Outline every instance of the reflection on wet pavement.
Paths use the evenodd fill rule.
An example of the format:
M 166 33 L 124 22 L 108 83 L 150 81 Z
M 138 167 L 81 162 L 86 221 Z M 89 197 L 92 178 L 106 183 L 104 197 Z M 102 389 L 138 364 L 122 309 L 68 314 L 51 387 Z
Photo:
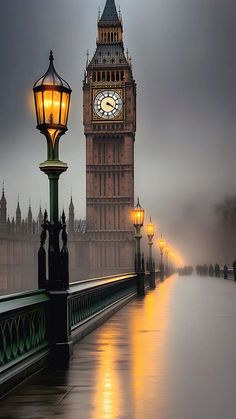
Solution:
M 144 300 L 135 300 L 125 307 L 111 319 L 76 346 L 74 357 L 68 370 L 44 371 L 36 375 L 13 391 L 9 396 L 0 402 L 0 417 L 6 419 L 50 418 L 71 419 L 234 419 L 236 415 L 236 399 L 234 395 L 236 384 L 236 369 L 235 365 L 236 347 L 236 335 L 234 331 L 236 320 L 236 286 L 234 282 L 211 278 L 199 278 L 193 277 L 173 277 L 160 284 L 156 290 L 148 294 Z

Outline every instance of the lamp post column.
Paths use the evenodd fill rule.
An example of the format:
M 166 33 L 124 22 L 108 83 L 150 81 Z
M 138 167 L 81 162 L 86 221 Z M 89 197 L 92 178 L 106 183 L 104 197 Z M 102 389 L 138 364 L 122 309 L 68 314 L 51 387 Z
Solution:
M 155 269 L 152 252 L 153 243 L 154 231 L 155 230 L 154 225 L 152 222 L 152 220 L 150 216 L 150 221 L 147 225 L 148 247 L 149 245 L 149 254 L 148 269 L 150 273 L 150 281 L 149 281 L 151 290 L 152 289 L 155 289 L 156 285 L 155 280 Z
M 165 246 L 166 243 L 162 235 L 161 236 L 159 240 L 158 239 L 158 244 L 159 246 L 161 259 L 160 268 L 160 277 L 162 281 L 164 278 L 164 270 L 163 257 L 163 253 Z
M 61 137 L 67 130 L 67 124 L 70 101 L 71 89 L 67 82 L 61 78 L 55 70 L 53 63 L 54 59 L 51 51 L 49 60 L 50 64 L 47 71 L 35 84 L 33 88 L 34 93 L 37 121 L 37 127 L 41 133 L 45 135 L 47 142 L 47 160 L 39 165 L 40 170 L 48 176 L 49 182 L 50 212 L 50 216 L 49 220 L 46 210 L 44 216 L 44 222 L 42 226 L 41 241 L 38 257 L 39 288 L 47 288 L 51 300 L 49 318 L 49 334 L 52 351 L 52 361 L 58 364 L 68 361 L 73 349 L 69 324 L 69 310 L 68 306 L 69 290 L 69 258 L 67 246 L 67 235 L 66 230 L 65 215 L 63 210 L 61 219 L 59 219 L 58 201 L 58 185 L 60 175 L 68 169 L 67 164 L 59 160 L 59 142 Z M 46 257 L 45 244 L 47 237 L 49 242 L 48 249 L 48 281 L 46 278 Z M 62 246 L 60 246 L 60 232 L 61 236 Z
M 139 226 L 140 227 L 136 227 L 135 237 L 136 241 L 136 250 L 135 271 L 137 272 L 141 272 L 142 270 L 142 264 L 141 247 L 141 241 L 142 237 L 141 232 L 141 227 Z
M 135 271 L 137 275 L 137 291 L 138 295 L 142 297 L 145 296 L 145 292 L 144 275 L 145 277 L 144 264 L 142 259 L 141 250 L 141 241 L 142 237 L 141 233 L 141 229 L 143 225 L 144 221 L 144 211 L 142 207 L 140 205 L 139 198 L 137 204 L 137 205 L 132 211 L 133 220 L 134 224 L 135 232 L 136 245 L 135 262 Z
M 161 261 L 160 266 L 161 276 L 161 280 L 165 279 L 164 278 L 164 271 L 163 256 L 163 250 L 160 251 Z

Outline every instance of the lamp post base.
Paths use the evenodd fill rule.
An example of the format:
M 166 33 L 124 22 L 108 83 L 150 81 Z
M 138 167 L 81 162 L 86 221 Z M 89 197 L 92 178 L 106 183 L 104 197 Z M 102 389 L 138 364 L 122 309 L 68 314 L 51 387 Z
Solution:
M 150 285 L 150 289 L 153 289 L 153 291 L 156 287 L 155 274 L 156 273 L 152 271 L 151 273 L 150 271 L 150 277 L 149 281 Z
M 52 361 L 54 365 L 63 363 L 67 363 L 73 354 L 73 343 L 71 338 L 69 322 L 69 313 L 68 300 L 70 295 L 68 291 L 49 291 L 49 295 L 51 299 L 51 309 L 50 316 L 51 318 L 50 333 L 52 349 Z

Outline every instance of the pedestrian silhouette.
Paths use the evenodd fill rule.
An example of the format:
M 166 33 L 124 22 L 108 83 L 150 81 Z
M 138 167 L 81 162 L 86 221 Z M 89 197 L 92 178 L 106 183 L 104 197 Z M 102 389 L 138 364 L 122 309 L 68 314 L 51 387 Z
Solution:
M 225 263 L 223 271 L 224 273 L 224 279 L 228 279 L 228 267 Z
M 234 277 L 234 281 L 236 281 L 236 259 L 233 263 L 233 267 Z

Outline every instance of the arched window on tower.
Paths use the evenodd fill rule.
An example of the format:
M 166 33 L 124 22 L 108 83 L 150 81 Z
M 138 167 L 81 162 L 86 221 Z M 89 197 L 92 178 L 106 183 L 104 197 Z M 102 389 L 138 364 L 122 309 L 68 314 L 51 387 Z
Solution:
M 108 32 L 108 42 L 110 42 L 110 32 Z
M 111 81 L 114 82 L 115 80 L 115 75 L 114 71 L 112 71 L 111 76 Z
M 124 81 L 124 71 L 121 71 L 121 81 Z
M 96 72 L 93 72 L 93 82 L 96 82 Z
M 104 40 L 106 43 L 107 39 L 107 33 L 105 32 Z
M 100 82 L 101 80 L 101 76 L 100 72 L 97 72 L 97 81 Z
M 107 72 L 107 81 L 110 82 L 110 72 Z
M 119 81 L 119 71 L 116 71 L 116 81 Z
M 102 80 L 104 83 L 105 79 L 105 72 L 102 72 Z
M 111 41 L 113 44 L 114 40 L 114 35 L 115 34 L 111 33 Z

